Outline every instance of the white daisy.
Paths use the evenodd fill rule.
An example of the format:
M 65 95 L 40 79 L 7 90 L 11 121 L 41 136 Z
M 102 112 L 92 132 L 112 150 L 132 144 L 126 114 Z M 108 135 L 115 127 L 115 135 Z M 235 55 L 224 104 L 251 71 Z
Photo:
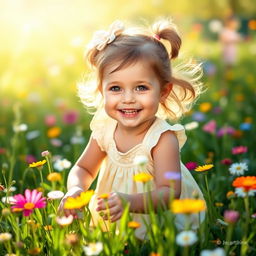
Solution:
M 86 255 L 90 256 L 93 255 L 98 255 L 103 249 L 103 243 L 99 242 L 95 242 L 97 243 L 90 243 L 86 246 L 83 246 L 83 249 Z
M 235 194 L 239 197 L 244 197 L 242 198 L 246 197 L 246 195 L 247 193 L 245 192 L 243 188 L 236 188 L 235 190 Z M 248 193 L 248 196 L 254 196 L 256 194 L 256 190 L 249 190 Z
M 65 226 L 70 225 L 73 221 L 74 218 L 73 215 L 69 215 L 68 217 L 64 216 L 60 217 L 57 216 L 56 218 L 56 222 L 61 226 Z
M 230 173 L 233 175 L 244 175 L 244 172 L 247 171 L 248 171 L 248 165 L 246 163 L 242 162 L 240 163 L 233 163 L 229 168 Z
M 47 197 L 48 195 L 48 198 L 53 200 L 57 199 L 61 199 L 64 195 L 65 194 L 61 191 L 57 190 L 56 191 L 52 191 L 48 192 Z
M 199 124 L 197 121 L 193 121 L 191 122 L 184 125 L 184 126 L 186 130 L 192 130 L 198 128 Z
M 9 241 L 12 237 L 12 235 L 11 234 L 6 232 L 7 233 L 0 233 L 0 242 L 2 242 Z
M 196 233 L 193 231 L 183 231 L 179 233 L 176 237 L 176 243 L 181 246 L 188 246 L 194 244 L 198 239 Z
M 65 169 L 69 169 L 71 166 L 71 162 L 66 159 L 58 159 L 54 164 L 54 168 L 58 171 L 63 171 Z
M 219 247 L 213 250 L 205 250 L 201 251 L 200 256 L 225 256 L 226 254 L 224 249 Z

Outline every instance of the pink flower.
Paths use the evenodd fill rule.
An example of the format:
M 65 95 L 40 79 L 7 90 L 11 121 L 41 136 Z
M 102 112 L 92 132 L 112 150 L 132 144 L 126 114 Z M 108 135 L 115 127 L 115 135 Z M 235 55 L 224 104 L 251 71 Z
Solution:
M 36 160 L 35 156 L 31 155 L 27 155 L 26 157 L 26 161 L 29 165 L 30 164 L 34 162 L 36 162 Z
M 184 165 L 186 166 L 188 170 L 193 170 L 198 166 L 196 162 L 188 162 Z
M 226 210 L 224 213 L 224 220 L 227 222 L 232 224 L 237 222 L 239 218 L 240 214 L 239 216 L 239 212 L 232 210 Z
M 210 121 L 204 125 L 202 129 L 204 129 L 202 130 L 211 134 L 215 134 L 216 133 L 216 129 L 217 125 L 216 127 L 216 121 L 214 120 L 212 120 Z
M 45 117 L 44 121 L 47 126 L 54 126 L 56 123 L 56 117 L 53 115 L 49 115 L 45 116 Z
M 233 155 L 242 154 L 247 152 L 247 147 L 245 146 L 239 146 L 232 148 L 232 153 Z
M 232 164 L 232 160 L 228 158 L 224 158 L 226 159 L 221 160 L 221 164 L 226 165 L 231 165 Z
M 46 201 L 45 203 L 46 198 L 42 197 L 42 192 L 38 192 L 36 189 L 32 190 L 26 189 L 25 192 L 25 196 L 24 196 L 21 194 L 19 194 L 14 196 L 14 201 L 11 203 L 13 204 L 12 209 L 23 211 L 23 215 L 25 216 L 29 216 L 33 211 L 36 208 L 44 208 L 46 205 Z
M 78 118 L 78 112 L 74 110 L 71 110 L 67 111 L 65 114 L 64 112 L 63 118 L 63 122 L 66 124 L 73 124 L 77 122 Z

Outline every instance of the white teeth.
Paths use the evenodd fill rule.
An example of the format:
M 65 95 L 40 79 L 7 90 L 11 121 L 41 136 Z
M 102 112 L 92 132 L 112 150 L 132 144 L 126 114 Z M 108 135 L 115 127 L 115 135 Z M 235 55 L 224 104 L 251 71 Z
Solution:
M 128 114 L 134 114 L 138 112 L 138 110 L 121 110 L 123 113 Z

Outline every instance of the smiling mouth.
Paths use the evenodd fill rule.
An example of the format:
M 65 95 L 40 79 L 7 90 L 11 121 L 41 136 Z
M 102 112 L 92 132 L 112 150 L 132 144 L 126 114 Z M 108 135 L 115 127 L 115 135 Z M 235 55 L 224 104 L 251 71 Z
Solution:
M 128 114 L 133 115 L 131 114 L 136 114 L 142 110 L 143 109 L 119 109 L 119 111 L 123 114 L 125 114 L 130 115 Z

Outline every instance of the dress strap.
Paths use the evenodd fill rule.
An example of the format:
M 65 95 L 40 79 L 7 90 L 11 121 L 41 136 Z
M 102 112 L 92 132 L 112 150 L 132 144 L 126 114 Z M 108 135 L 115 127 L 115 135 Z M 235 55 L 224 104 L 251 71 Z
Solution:
M 169 130 L 174 132 L 177 137 L 179 143 L 179 147 L 180 151 L 181 149 L 185 143 L 187 138 L 185 132 L 185 127 L 180 124 L 171 125 L 166 122 L 166 121 L 159 118 L 157 118 L 155 122 L 153 124 L 149 131 L 146 135 L 143 142 L 144 146 L 149 150 L 149 153 L 153 147 L 156 146 L 159 140 L 162 133 Z

